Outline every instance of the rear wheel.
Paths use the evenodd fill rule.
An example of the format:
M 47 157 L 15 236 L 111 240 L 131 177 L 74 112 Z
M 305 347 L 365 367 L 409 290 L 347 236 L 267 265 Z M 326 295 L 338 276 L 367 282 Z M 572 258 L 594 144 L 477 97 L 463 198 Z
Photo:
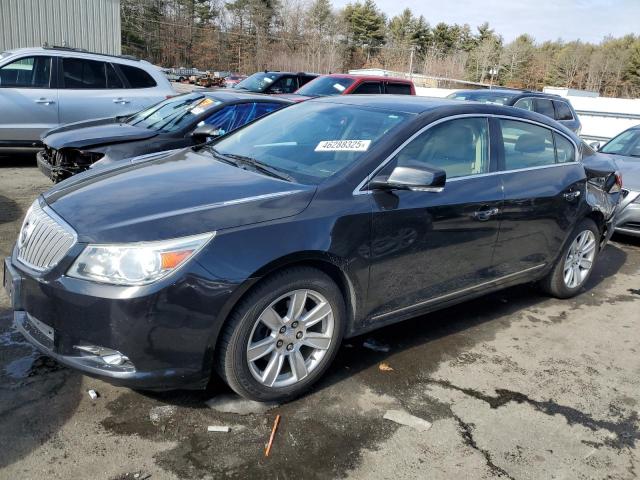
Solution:
M 598 239 L 600 233 L 595 223 L 587 218 L 582 220 L 574 230 L 562 253 L 558 259 L 552 271 L 542 280 L 541 285 L 546 292 L 558 298 L 569 298 L 575 296 L 585 284 L 591 274 L 599 246 Z
M 233 390 L 244 397 L 260 401 L 284 401 L 292 399 L 304 392 L 323 374 L 333 359 L 341 341 L 345 318 L 344 301 L 339 288 L 326 274 L 313 268 L 302 267 L 291 269 L 275 274 L 264 281 L 245 298 L 235 310 L 224 328 L 218 350 L 216 369 Z

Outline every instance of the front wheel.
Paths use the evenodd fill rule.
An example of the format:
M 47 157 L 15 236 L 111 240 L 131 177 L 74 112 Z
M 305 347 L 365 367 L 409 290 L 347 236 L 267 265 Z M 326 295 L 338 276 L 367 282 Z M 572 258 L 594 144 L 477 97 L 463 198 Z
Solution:
M 591 219 L 585 218 L 577 225 L 552 271 L 542 280 L 541 285 L 546 292 L 558 298 L 569 298 L 575 296 L 585 284 L 592 273 L 594 262 L 598 252 L 599 244 L 598 239 L 600 233 L 596 225 Z
M 299 267 L 276 273 L 261 283 L 243 300 L 233 313 L 224 328 L 218 348 L 216 367 L 217 371 L 233 390 L 247 398 L 259 401 L 284 401 L 292 399 L 304 392 L 321 376 L 331 363 L 341 342 L 345 319 L 345 306 L 340 290 L 332 279 L 322 272 L 313 268 Z

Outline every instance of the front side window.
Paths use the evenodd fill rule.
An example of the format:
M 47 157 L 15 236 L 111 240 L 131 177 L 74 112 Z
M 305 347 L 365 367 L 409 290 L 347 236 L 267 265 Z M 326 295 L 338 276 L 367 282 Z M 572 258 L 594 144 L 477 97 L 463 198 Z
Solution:
M 426 130 L 412 141 L 398 153 L 392 162 L 395 162 L 394 166 L 414 167 L 434 167 L 445 171 L 448 178 L 452 178 L 483 173 L 487 173 L 490 168 L 489 153 L 489 134 L 488 119 L 479 117 L 451 120 L 434 126 Z
M 147 72 L 140 68 L 122 64 L 118 64 L 120 70 L 126 78 L 129 84 L 130 88 L 149 88 L 157 86 L 156 82 Z
M 518 100 L 514 105 L 514 107 L 519 108 L 530 111 L 535 111 L 534 107 L 533 100 L 532 98 L 525 98 Z
M 567 103 L 560 101 L 554 101 L 556 112 L 556 120 L 573 120 L 574 118 L 571 109 Z
M 236 109 L 236 105 L 232 105 L 223 108 L 217 111 L 203 121 L 201 124 L 206 124 L 211 126 L 218 130 L 220 135 L 223 135 L 232 130 Z
M 318 102 L 304 102 L 279 110 L 250 125 L 227 136 L 210 147 L 222 155 L 250 157 L 261 163 L 284 172 L 303 183 L 316 184 L 356 163 L 381 140 L 384 135 L 394 130 L 414 115 L 348 105 Z
M 501 127 L 504 151 L 505 170 L 511 170 L 556 164 L 553 137 L 551 130 L 533 124 L 517 121 L 499 119 Z
M 571 162 L 575 161 L 575 149 L 573 144 L 564 136 L 554 132 L 553 135 L 554 135 L 556 150 L 557 163 L 562 163 Z
M 355 80 L 350 78 L 332 77 L 326 76 L 328 77 L 320 77 L 311 82 L 308 83 L 295 92 L 296 94 L 312 96 L 323 96 L 340 95 L 349 87 L 353 84 Z
M 551 100 L 545 99 L 535 99 L 534 103 L 535 105 L 535 111 L 550 118 L 555 119 L 555 113 L 553 105 Z
M 274 93 L 280 93 L 287 94 L 292 93 L 298 89 L 297 82 L 297 78 L 289 76 L 285 76 L 275 81 L 268 91 Z
M 51 66 L 51 57 L 39 56 L 33 57 L 25 57 L 10 63 L 0 68 L 0 88 L 50 88 Z
M 602 147 L 600 151 L 604 153 L 640 157 L 640 129 L 634 129 L 630 130 L 627 130 L 611 140 Z
M 258 118 L 274 111 L 282 107 L 281 104 L 257 102 L 250 102 L 228 106 L 216 112 L 203 121 L 204 123 L 213 126 L 220 131 L 221 135 L 236 129 Z
M 207 110 L 220 104 L 220 102 L 200 94 L 193 93 L 170 98 L 131 116 L 127 121 L 128 124 L 144 128 L 166 132 L 170 132 L 177 131 L 186 126 L 198 116 Z
M 411 95 L 411 87 L 409 84 L 399 83 L 388 83 L 386 90 L 387 94 Z
M 381 86 L 381 82 L 365 82 L 356 87 L 353 93 L 356 94 L 378 94 L 382 93 Z

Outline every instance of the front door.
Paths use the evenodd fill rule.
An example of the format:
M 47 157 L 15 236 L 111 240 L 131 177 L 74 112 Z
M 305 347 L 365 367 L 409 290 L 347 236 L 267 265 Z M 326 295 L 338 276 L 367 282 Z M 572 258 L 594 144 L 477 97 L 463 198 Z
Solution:
M 373 207 L 369 305 L 369 318 L 381 321 L 388 315 L 411 311 L 422 304 L 434 302 L 491 280 L 492 255 L 497 238 L 502 200 L 500 177 L 491 173 L 494 163 L 489 156 L 489 121 L 483 117 L 451 119 L 427 129 L 404 147 L 380 173 L 388 175 L 395 166 L 426 165 L 444 170 L 447 174 L 447 183 L 441 192 L 396 190 L 372 192 Z
M 19 59 L 0 67 L 0 144 L 6 145 L 27 146 L 34 142 L 39 142 L 42 133 L 58 125 L 58 92 L 56 88 L 52 88 L 52 61 L 50 56 L 30 56 Z

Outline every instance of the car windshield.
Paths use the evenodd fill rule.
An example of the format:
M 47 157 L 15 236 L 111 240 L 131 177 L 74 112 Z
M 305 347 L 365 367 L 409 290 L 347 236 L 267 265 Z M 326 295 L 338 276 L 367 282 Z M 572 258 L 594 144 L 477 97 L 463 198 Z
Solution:
M 172 132 L 177 131 L 189 124 L 196 116 L 198 116 L 206 110 L 222 103 L 207 96 L 200 94 L 187 94 L 168 99 L 150 107 L 131 116 L 126 123 L 140 127 L 163 132 Z
M 239 89 L 243 89 L 255 92 L 262 92 L 272 84 L 281 74 L 275 73 L 266 73 L 260 72 L 252 75 L 237 84 L 235 88 Z
M 601 152 L 609 154 L 615 154 L 636 157 L 640 157 L 640 129 L 632 129 L 624 132 L 615 137 L 607 143 L 601 148 Z
M 339 95 L 343 93 L 347 88 L 353 84 L 355 80 L 350 78 L 331 77 L 327 76 L 328 77 L 319 77 L 303 86 L 295 92 L 296 94 L 312 96 L 322 96 Z
M 223 138 L 209 147 L 214 155 L 218 154 L 232 158 L 249 158 L 261 164 L 284 173 L 301 183 L 316 184 L 354 164 L 386 134 L 408 120 L 413 115 L 377 109 L 325 102 L 310 101 L 298 104 L 278 111 Z
M 506 105 L 518 95 L 505 92 L 501 92 L 482 90 L 478 90 L 476 91 L 467 91 L 455 92 L 449 95 L 447 98 L 460 100 L 475 101 L 483 103 Z

